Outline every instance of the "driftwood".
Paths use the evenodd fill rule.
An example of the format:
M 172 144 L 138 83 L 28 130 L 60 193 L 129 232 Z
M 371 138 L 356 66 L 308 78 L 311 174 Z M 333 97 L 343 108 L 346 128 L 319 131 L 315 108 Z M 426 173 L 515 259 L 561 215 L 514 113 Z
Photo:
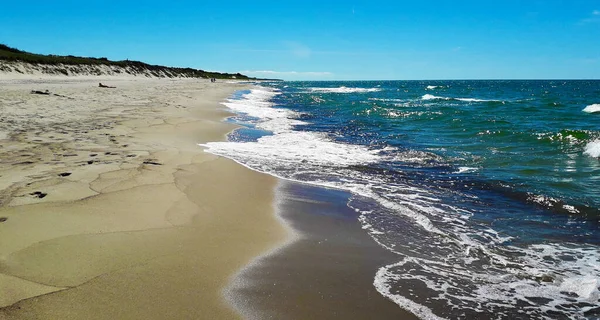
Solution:
M 42 91 L 36 90 L 32 90 L 31 93 L 32 94 L 50 95 L 51 94 L 48 90 Z
M 31 94 L 48 95 L 51 95 L 64 98 L 70 99 L 74 99 L 74 98 L 58 94 L 54 93 L 52 93 L 48 90 L 43 91 L 37 90 L 33 90 L 32 89 Z
M 52 94 L 55 96 L 69 99 L 74 99 L 74 98 L 58 94 L 54 93 L 56 94 Z

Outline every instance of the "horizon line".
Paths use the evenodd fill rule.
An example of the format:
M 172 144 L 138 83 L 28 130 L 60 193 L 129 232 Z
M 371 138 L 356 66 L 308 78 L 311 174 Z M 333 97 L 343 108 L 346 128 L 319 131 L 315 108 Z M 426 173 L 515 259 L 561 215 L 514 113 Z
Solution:
M 520 78 L 492 79 L 481 78 L 479 79 L 470 79 L 464 78 L 466 79 L 355 79 L 325 80 L 312 79 L 298 80 L 291 80 L 277 79 L 278 81 L 293 82 L 307 81 L 322 82 L 333 82 L 356 81 L 371 82 L 384 81 L 600 81 L 600 78 L 534 78 L 526 78 L 518 79 Z

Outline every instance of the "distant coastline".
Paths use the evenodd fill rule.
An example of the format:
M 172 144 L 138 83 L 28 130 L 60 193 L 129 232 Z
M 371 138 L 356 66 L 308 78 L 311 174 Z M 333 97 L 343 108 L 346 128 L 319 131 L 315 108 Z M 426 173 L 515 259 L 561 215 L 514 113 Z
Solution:
M 199 69 L 154 65 L 132 60 L 114 61 L 104 58 L 51 55 L 45 55 L 27 52 L 0 43 L 0 73 L 7 73 L 28 75 L 43 74 L 41 75 L 74 76 L 140 76 L 152 78 L 190 78 L 250 80 L 278 80 L 276 79 L 262 79 L 249 77 L 240 73 L 230 73 L 212 72 Z

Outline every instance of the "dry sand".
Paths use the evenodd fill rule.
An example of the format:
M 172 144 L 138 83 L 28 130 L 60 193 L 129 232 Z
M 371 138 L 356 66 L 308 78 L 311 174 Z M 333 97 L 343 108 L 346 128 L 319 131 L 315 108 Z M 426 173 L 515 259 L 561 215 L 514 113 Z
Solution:
M 287 236 L 272 212 L 274 178 L 247 169 L 229 160 L 205 153 L 196 144 L 223 139 L 233 127 L 220 121 L 229 114 L 218 104 L 234 91 L 248 85 L 225 83 L 211 83 L 206 80 L 139 79 L 57 77 L 8 79 L 0 77 L 0 319 L 231 319 L 239 316 L 223 301 L 221 291 L 233 274 L 255 256 L 274 246 Z M 98 88 L 98 82 L 117 86 L 113 89 Z M 31 94 L 30 90 L 51 91 L 50 95 Z

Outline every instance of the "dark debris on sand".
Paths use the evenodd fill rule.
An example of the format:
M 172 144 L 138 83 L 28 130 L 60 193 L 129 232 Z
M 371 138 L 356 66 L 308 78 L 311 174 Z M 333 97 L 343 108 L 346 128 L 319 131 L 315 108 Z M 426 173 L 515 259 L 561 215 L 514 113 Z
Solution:
M 42 198 L 46 197 L 47 195 L 48 194 L 40 191 L 36 191 L 29 194 L 31 195 L 41 199 Z

